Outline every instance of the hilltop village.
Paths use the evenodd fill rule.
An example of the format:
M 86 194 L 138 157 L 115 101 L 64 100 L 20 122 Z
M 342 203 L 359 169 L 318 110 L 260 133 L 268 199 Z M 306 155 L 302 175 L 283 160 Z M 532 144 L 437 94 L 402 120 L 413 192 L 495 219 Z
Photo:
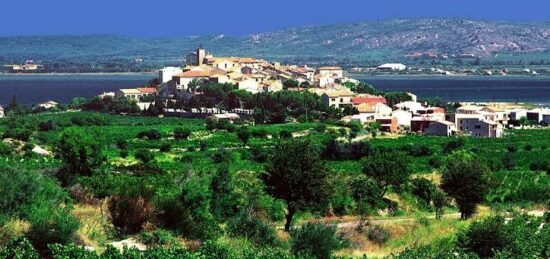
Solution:
M 198 82 L 212 82 L 220 84 L 233 84 L 239 89 L 253 94 L 286 91 L 306 91 L 318 95 L 324 104 L 342 110 L 350 110 L 349 115 L 341 117 L 343 121 L 359 121 L 364 124 L 376 123 L 381 132 L 392 133 L 403 133 L 410 132 L 441 136 L 468 135 L 476 137 L 486 137 L 497 138 L 503 136 L 504 128 L 528 121 L 535 123 L 550 123 L 550 110 L 538 108 L 532 109 L 521 107 L 513 107 L 492 103 L 480 105 L 476 104 L 460 104 L 451 112 L 442 107 L 436 107 L 420 102 L 413 93 L 407 93 L 406 101 L 395 103 L 388 101 L 384 96 L 357 92 L 353 90 L 362 83 L 345 75 L 343 69 L 335 66 L 314 68 L 306 66 L 284 65 L 250 57 L 217 57 L 209 53 L 203 47 L 186 55 L 186 67 L 164 67 L 159 72 L 158 86 L 132 89 L 121 89 L 114 93 L 105 93 L 100 96 L 124 97 L 136 101 L 140 109 L 147 109 L 153 102 L 155 96 L 159 96 L 168 103 L 176 103 L 178 98 L 189 98 L 193 95 Z M 176 107 L 167 105 L 164 111 L 166 115 L 190 117 L 203 117 L 208 116 L 224 119 L 250 115 L 254 111 L 236 107 L 231 110 L 201 107 L 187 111 Z M 403 64 L 384 64 L 377 68 L 381 70 L 396 70 L 403 69 Z
M 348 76 L 341 67 L 329 66 L 315 68 L 307 66 L 285 65 L 251 57 L 216 57 L 201 47 L 185 56 L 185 67 L 164 67 L 158 71 L 158 78 L 145 87 L 119 89 L 115 92 L 107 92 L 99 95 L 96 103 L 107 98 L 129 100 L 136 109 L 123 109 L 121 113 L 129 114 L 157 110 L 148 114 L 192 118 L 205 118 L 210 117 L 216 120 L 226 120 L 249 119 L 259 112 L 254 110 L 258 106 L 246 107 L 239 96 L 228 95 L 236 98 L 229 104 L 220 105 L 220 98 L 207 98 L 222 90 L 209 89 L 214 93 L 206 93 L 200 89 L 211 83 L 252 95 L 275 93 L 286 91 L 311 94 L 330 109 L 336 118 L 344 122 L 359 122 L 364 125 L 369 125 L 386 134 L 418 133 L 427 135 L 448 136 L 469 135 L 475 137 L 483 137 L 498 138 L 503 136 L 505 127 L 523 127 L 527 125 L 545 125 L 550 123 L 550 109 L 528 107 L 524 105 L 497 103 L 450 103 L 421 101 L 412 93 L 383 93 L 366 84 Z M 382 71 L 398 71 L 406 69 L 405 64 L 389 63 L 373 68 Z M 41 109 L 49 109 L 57 107 L 58 103 L 51 101 L 36 105 Z M 276 100 L 268 100 L 270 105 L 283 105 Z M 0 117 L 4 116 L 4 109 L 0 107 Z M 203 101 L 197 102 L 198 97 L 205 97 Z M 307 113 L 309 109 L 305 108 L 300 113 Z

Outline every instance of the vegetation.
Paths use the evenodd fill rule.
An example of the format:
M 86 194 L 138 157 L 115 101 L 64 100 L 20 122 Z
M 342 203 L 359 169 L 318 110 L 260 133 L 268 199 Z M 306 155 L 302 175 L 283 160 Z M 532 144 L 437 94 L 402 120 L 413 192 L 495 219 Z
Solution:
M 374 139 L 369 127 L 332 121 L 273 124 L 255 124 L 245 120 L 208 129 L 207 120 L 113 115 L 88 112 L 12 114 L 0 121 L 0 185 L 0 258 L 17 254 L 26 257 L 66 257 L 111 258 L 122 253 L 111 246 L 112 242 L 132 238 L 149 247 L 145 252 L 129 248 L 122 252 L 126 258 L 195 258 L 207 256 L 231 258 L 299 258 L 339 256 L 382 257 L 392 254 L 406 258 L 448 258 L 452 254 L 482 257 L 517 258 L 548 257 L 548 228 L 539 226 L 549 218 L 520 215 L 517 211 L 544 211 L 550 199 L 550 179 L 545 164 L 550 158 L 550 130 L 511 130 L 503 139 L 463 139 L 409 135 L 394 139 L 378 133 Z M 22 138 L 11 138 L 13 130 L 24 133 Z M 505 225 L 499 215 L 513 219 Z M 34 152 L 33 147 L 49 151 L 39 154 Z M 349 140 L 351 131 L 361 140 Z M 95 251 L 86 250 L 81 245 L 94 247 Z

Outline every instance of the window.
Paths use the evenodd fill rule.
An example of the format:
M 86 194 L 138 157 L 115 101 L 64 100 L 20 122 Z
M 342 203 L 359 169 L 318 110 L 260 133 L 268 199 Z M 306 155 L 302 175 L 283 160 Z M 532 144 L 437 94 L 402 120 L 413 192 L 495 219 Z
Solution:
M 343 98 L 340 98 L 340 102 L 344 102 Z
M 481 129 L 481 125 L 475 125 L 474 128 L 477 129 Z

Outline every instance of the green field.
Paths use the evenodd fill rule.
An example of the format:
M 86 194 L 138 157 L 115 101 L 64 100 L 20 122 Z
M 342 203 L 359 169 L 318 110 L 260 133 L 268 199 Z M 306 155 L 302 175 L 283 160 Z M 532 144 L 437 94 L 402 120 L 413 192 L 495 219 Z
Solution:
M 27 141 L 5 139 L 0 159 L 0 169 L 16 168 L 20 171 L 36 172 L 59 185 L 56 174 L 64 164 L 57 151 L 63 132 L 75 130 L 87 136 L 101 148 L 106 160 L 89 175 L 79 175 L 62 186 L 62 191 L 67 193 L 72 214 L 78 219 L 79 226 L 71 242 L 94 247 L 98 251 L 104 251 L 111 242 L 132 237 L 145 244 L 151 244 L 150 236 L 170 240 L 160 245 L 193 247 L 196 241 L 208 239 L 242 256 L 247 249 L 256 253 L 254 241 L 232 235 L 230 229 L 231 220 L 219 220 L 212 224 L 223 230 L 214 237 L 199 237 L 165 227 L 158 218 L 136 233 L 128 233 L 114 228 L 109 221 L 107 205 L 113 197 L 138 192 L 152 204 L 159 215 L 164 215 L 163 206 L 179 196 L 182 189 L 201 190 L 205 182 L 211 182 L 220 172 L 221 165 L 226 165 L 234 180 L 234 194 L 239 204 L 254 207 L 254 213 L 276 228 L 281 244 L 272 249 L 288 255 L 291 242 L 288 233 L 280 230 L 284 222 L 284 204 L 265 193 L 261 177 L 270 161 L 274 147 L 287 140 L 279 138 L 280 131 L 290 131 L 295 139 L 309 139 L 323 153 L 329 140 L 336 138 L 342 143 L 363 139 L 372 150 L 397 150 L 403 152 L 408 159 L 413 178 L 426 178 L 438 187 L 440 180 L 440 169 L 452 152 L 445 147 L 457 139 L 451 138 L 416 135 L 392 136 L 379 134 L 374 137 L 365 129 L 358 130 L 355 135 L 350 137 L 351 127 L 341 124 L 330 124 L 319 130 L 319 122 L 264 125 L 236 125 L 235 130 L 208 130 L 203 119 L 164 118 L 110 115 L 84 112 L 67 112 L 63 113 L 30 115 L 19 118 L 0 119 L 0 135 L 4 135 L 14 126 L 30 129 L 31 133 Z M 387 256 L 409 248 L 454 240 L 455 234 L 475 220 L 497 213 L 524 211 L 546 210 L 550 198 L 550 181 L 548 161 L 550 161 L 550 130 L 546 129 L 509 130 L 502 139 L 484 139 L 464 138 L 463 143 L 458 149 L 473 155 L 479 163 L 488 166 L 489 188 L 475 218 L 465 221 L 454 218 L 459 209 L 452 203 L 444 208 L 444 220 L 433 219 L 434 209 L 413 193 L 413 187 L 410 182 L 400 189 L 390 188 L 383 198 L 394 204 L 392 210 L 370 210 L 365 216 L 386 229 L 389 236 L 387 241 L 378 243 L 352 229 L 343 230 L 352 245 L 337 252 L 338 256 Z M 334 224 L 359 220 L 365 215 L 359 213 L 350 184 L 363 173 L 364 160 L 371 156 L 367 155 L 361 159 L 339 158 L 325 159 L 332 188 L 330 200 L 331 213 L 298 212 L 293 224 L 300 225 L 313 220 L 323 220 Z M 11 238 L 25 234 L 33 217 L 22 214 L 8 214 L 0 216 L 0 248 Z M 239 127 L 246 127 L 253 135 L 245 145 L 237 135 Z M 190 129 L 191 134 L 188 138 L 176 139 L 171 135 L 176 128 Z M 138 138 L 139 133 L 156 129 L 161 134 L 159 139 Z M 53 155 L 38 155 L 30 151 L 35 146 L 50 151 Z M 154 158 L 146 164 L 138 155 L 146 149 Z M 47 130 L 41 129 L 44 122 L 55 126 Z M 83 194 L 75 194 L 76 185 L 82 186 Z M 260 250 L 268 254 L 274 251 Z M 8 147 L 12 152 L 3 151 Z

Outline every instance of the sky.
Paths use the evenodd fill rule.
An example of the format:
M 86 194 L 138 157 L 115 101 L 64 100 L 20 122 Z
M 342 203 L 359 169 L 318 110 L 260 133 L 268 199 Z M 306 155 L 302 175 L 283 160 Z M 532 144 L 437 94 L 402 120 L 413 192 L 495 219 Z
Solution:
M 304 25 L 339 23 L 382 19 L 427 17 L 468 18 L 494 20 L 550 20 L 550 0 L 544 0 L 330 0 L 274 0 L 124 0 L 8 0 L 0 2 L 0 36 L 32 35 L 111 34 L 152 37 L 166 36 L 215 35 L 221 34 L 230 35 L 242 35 Z

